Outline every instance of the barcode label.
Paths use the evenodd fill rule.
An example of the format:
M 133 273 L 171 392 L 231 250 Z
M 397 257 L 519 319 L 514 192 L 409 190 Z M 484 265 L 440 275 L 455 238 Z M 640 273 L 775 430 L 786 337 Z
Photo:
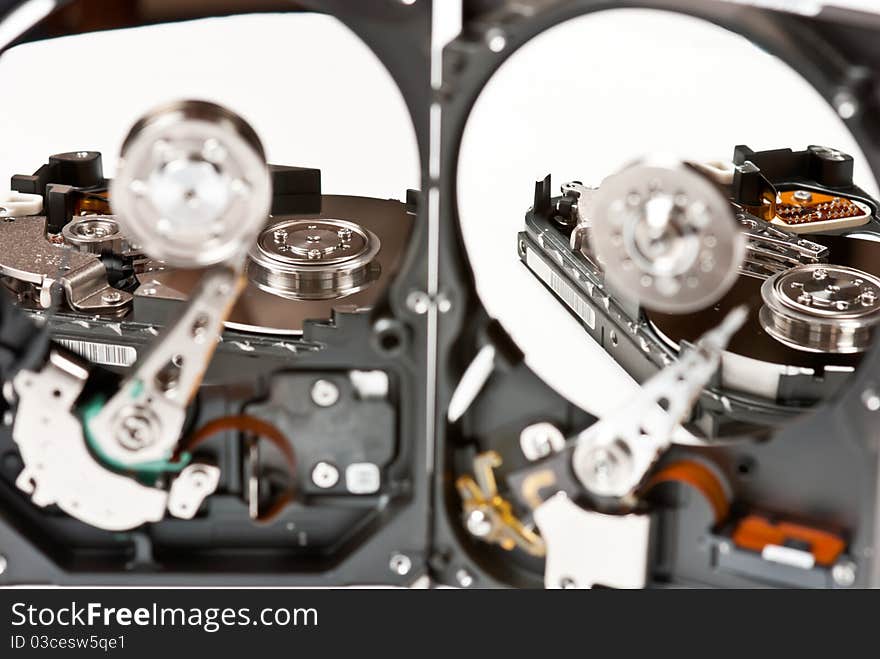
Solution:
M 526 263 L 529 268 L 564 301 L 566 305 L 574 311 L 591 329 L 595 329 L 595 311 L 571 285 L 557 274 L 552 267 L 545 262 L 543 258 L 530 248 L 526 253 Z
M 137 361 L 137 352 L 134 347 L 77 340 L 57 339 L 58 343 L 94 363 L 104 365 L 129 367 Z

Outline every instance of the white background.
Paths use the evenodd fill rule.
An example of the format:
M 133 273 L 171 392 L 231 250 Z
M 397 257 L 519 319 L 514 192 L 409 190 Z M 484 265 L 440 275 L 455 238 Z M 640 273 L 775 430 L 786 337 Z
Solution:
M 625 400 L 636 385 L 521 264 L 516 254 L 516 234 L 532 201 L 534 182 L 552 172 L 556 195 L 561 181 L 576 180 L 595 185 L 618 168 L 645 154 L 669 153 L 690 158 L 730 159 L 735 144 L 746 144 L 756 150 L 822 144 L 839 148 L 856 157 L 856 182 L 876 193 L 874 180 L 855 141 L 836 114 L 813 88 L 783 63 L 734 34 L 700 20 L 659 11 L 626 9 L 577 18 L 539 35 L 508 60 L 484 89 L 467 124 L 459 162 L 459 203 L 463 233 L 482 300 L 491 315 L 500 320 L 526 354 L 527 363 L 555 389 L 587 410 L 601 413 Z
M 0 82 L 3 96 L 0 117 L 0 190 L 13 173 L 32 173 L 50 154 L 85 149 L 103 151 L 106 175 L 112 176 L 121 143 L 134 121 L 159 103 L 192 97 L 221 103 L 244 117 L 259 133 L 271 163 L 321 167 L 324 192 L 403 199 L 407 188 L 420 187 L 420 170 L 414 131 L 401 94 L 382 64 L 358 38 L 334 18 L 313 14 L 280 14 L 229 17 L 73 36 L 19 46 L 0 57 Z

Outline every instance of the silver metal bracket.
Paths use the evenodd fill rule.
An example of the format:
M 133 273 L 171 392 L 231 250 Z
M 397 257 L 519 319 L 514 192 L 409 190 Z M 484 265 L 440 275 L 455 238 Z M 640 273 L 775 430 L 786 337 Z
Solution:
M 575 181 L 563 183 L 560 187 L 562 193 L 567 196 L 576 198 L 577 202 L 573 205 L 572 210 L 574 216 L 575 224 L 570 235 L 570 247 L 573 251 L 581 253 L 595 263 L 595 259 L 590 250 L 589 240 L 592 227 L 591 212 L 592 199 L 596 189 Z
M 169 512 L 176 517 L 183 519 L 192 519 L 195 515 L 206 497 L 215 491 L 219 483 L 220 469 L 215 466 L 197 463 L 191 464 L 184 468 L 171 484 L 167 505 Z
M 104 265 L 96 255 L 79 251 L 71 247 L 50 242 L 46 237 L 46 218 L 41 215 L 15 218 L 5 218 L 3 230 L 0 234 L 0 273 L 20 281 L 32 284 L 39 288 L 39 303 L 44 308 L 48 308 L 58 300 L 53 299 L 53 288 L 56 283 L 60 284 L 71 307 L 79 311 L 91 313 L 114 311 L 132 303 L 132 294 L 110 287 Z
M 644 587 L 647 581 L 650 537 L 652 524 L 651 516 L 638 514 L 610 515 L 583 509 L 570 500 L 565 493 L 560 492 L 550 498 L 535 510 L 534 518 L 546 546 L 546 558 L 544 578 L 545 587 L 549 589 L 564 588 L 591 588 L 597 585 L 614 588 L 632 589 Z
M 21 371 L 12 382 L 19 402 L 12 436 L 20 450 L 24 466 L 16 481 L 18 488 L 29 494 L 36 505 L 43 507 L 54 504 L 73 517 L 101 529 L 119 531 L 162 520 L 167 507 L 173 515 L 184 517 L 193 515 L 205 497 L 216 489 L 219 471 L 216 467 L 198 464 L 188 466 L 171 485 L 172 499 L 165 490 L 144 485 L 133 479 L 111 471 L 94 459 L 87 446 L 80 419 L 71 411 L 85 384 L 88 374 L 85 364 L 53 351 L 41 372 Z M 209 475 L 201 480 L 202 487 L 193 491 L 191 475 L 200 471 Z

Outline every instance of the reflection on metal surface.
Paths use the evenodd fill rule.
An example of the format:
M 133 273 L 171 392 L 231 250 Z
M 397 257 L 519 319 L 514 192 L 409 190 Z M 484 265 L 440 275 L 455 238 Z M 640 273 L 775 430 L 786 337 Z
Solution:
M 380 242 L 376 235 L 354 223 L 337 219 L 315 220 L 292 219 L 275 222 L 264 229 L 249 254 L 248 272 L 251 279 L 259 288 L 273 294 L 293 299 L 310 300 L 340 298 L 364 289 L 378 278 L 380 267 L 373 261 L 380 250 Z
M 112 251 L 118 253 L 128 252 L 130 248 L 128 241 L 121 231 L 116 218 L 112 216 L 96 215 L 92 215 L 74 219 L 63 227 L 62 234 L 65 242 L 81 251 L 99 255 L 105 251 Z
M 123 143 L 120 163 L 111 187 L 112 204 L 127 234 L 150 256 L 178 267 L 204 267 L 235 258 L 247 250 L 268 213 L 271 201 L 271 183 L 261 143 L 252 128 L 237 115 L 218 105 L 201 101 L 181 101 L 155 109 L 135 124 Z
M 334 308 L 369 308 L 375 304 L 398 270 L 413 227 L 413 217 L 403 202 L 360 197 L 324 195 L 321 214 L 294 216 L 298 220 L 341 220 L 354 223 L 377 236 L 381 246 L 373 261 L 381 268 L 378 277 L 370 286 L 340 299 L 316 300 L 290 300 L 263 290 L 253 282 L 249 282 L 227 320 L 226 327 L 272 334 L 299 334 L 306 319 L 329 319 Z M 199 277 L 200 271 L 176 269 L 154 272 L 140 278 L 143 283 L 134 295 L 167 299 L 187 297 Z M 276 222 L 285 218 L 272 218 Z
M 743 258 L 745 241 L 734 218 L 730 204 L 711 181 L 682 163 L 662 160 L 637 163 L 606 179 L 592 196 L 588 213 L 592 218 L 590 240 L 594 251 L 609 281 L 648 308 L 674 313 L 683 313 L 703 308 L 721 297 L 735 281 Z
M 761 309 L 760 318 L 765 331 L 783 344 L 801 350 L 812 352 L 850 353 L 865 351 L 870 345 L 874 328 L 880 320 L 880 278 L 853 268 L 828 264 L 815 264 L 797 267 L 776 275 L 764 282 L 761 291 L 765 306 Z

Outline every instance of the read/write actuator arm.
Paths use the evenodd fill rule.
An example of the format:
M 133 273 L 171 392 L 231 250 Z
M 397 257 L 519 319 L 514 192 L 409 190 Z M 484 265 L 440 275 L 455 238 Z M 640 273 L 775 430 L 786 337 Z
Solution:
M 648 380 L 633 399 L 570 439 L 563 450 L 533 467 L 532 479 L 544 470 L 546 484 L 555 481 L 559 487 L 549 486 L 544 491 L 554 493 L 544 499 L 536 501 L 533 516 L 545 549 L 545 584 L 548 588 L 591 587 L 597 584 L 613 587 L 642 587 L 646 584 L 652 517 L 637 510 L 639 494 L 656 463 L 670 447 L 675 427 L 687 420 L 697 399 L 716 374 L 726 345 L 745 320 L 746 310 L 740 307 L 733 310 L 720 325 L 705 334 L 677 360 Z M 607 510 L 586 509 L 576 502 L 585 498 L 602 503 Z M 529 491 L 529 476 L 518 480 Z M 546 479 L 548 466 L 553 476 Z
M 45 330 L 32 336 L 33 348 L 19 350 L 21 359 L 8 359 L 6 397 L 14 407 L 13 437 L 25 463 L 16 483 L 39 506 L 55 504 L 71 516 L 106 530 L 124 530 L 162 519 L 167 512 L 184 520 L 194 516 L 204 499 L 216 490 L 220 474 L 217 466 L 193 461 L 180 444 L 187 409 L 198 389 L 229 314 L 243 286 L 244 255 L 270 213 L 271 185 L 262 147 L 254 131 L 241 118 L 214 104 L 187 100 L 156 109 L 138 122 L 124 142 L 118 172 L 111 189 L 112 204 L 127 232 L 150 257 L 173 266 L 204 269 L 199 284 L 176 321 L 159 336 L 149 352 L 109 391 L 106 377 L 95 386 L 95 366 L 45 340 Z M 7 316 L 11 335 L 22 336 L 12 305 Z

